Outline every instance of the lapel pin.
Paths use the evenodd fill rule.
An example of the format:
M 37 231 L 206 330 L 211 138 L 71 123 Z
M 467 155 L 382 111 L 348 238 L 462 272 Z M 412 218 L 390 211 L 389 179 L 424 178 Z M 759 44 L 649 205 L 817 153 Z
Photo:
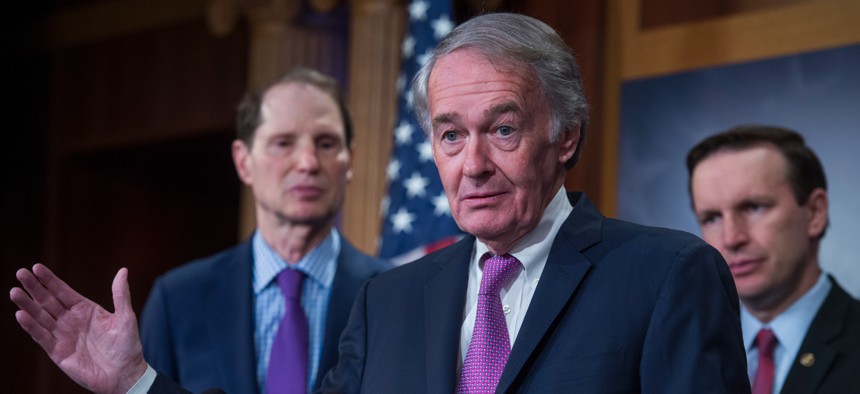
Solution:
M 802 365 L 806 367 L 811 367 L 814 365 L 815 361 L 815 357 L 813 353 L 804 353 L 800 358 L 799 360 L 801 365 Z

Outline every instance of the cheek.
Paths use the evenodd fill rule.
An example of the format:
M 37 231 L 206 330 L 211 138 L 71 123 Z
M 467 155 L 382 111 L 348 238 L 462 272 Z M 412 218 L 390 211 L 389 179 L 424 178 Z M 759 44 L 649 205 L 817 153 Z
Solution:
M 444 161 L 441 162 L 437 161 L 437 168 L 443 188 L 446 192 L 446 195 L 456 195 L 456 190 L 459 184 L 460 176 L 456 163 L 452 160 Z
M 703 240 L 710 245 L 717 249 L 722 253 L 723 251 L 721 245 L 721 241 L 717 234 L 718 234 L 715 230 L 704 229 L 700 227 L 700 232 Z

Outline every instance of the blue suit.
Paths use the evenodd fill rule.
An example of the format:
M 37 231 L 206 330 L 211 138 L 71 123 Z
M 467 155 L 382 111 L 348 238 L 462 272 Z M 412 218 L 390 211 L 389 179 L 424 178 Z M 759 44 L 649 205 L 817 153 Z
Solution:
M 259 392 L 256 377 L 256 361 L 255 357 L 252 276 L 253 261 L 251 244 L 250 240 L 210 257 L 194 261 L 170 271 L 156 280 L 141 316 L 141 334 L 145 358 L 159 373 L 159 383 L 169 378 L 191 391 L 198 392 L 208 388 L 217 387 L 234 394 Z M 362 254 L 341 236 L 341 249 L 332 286 L 319 376 L 313 387 L 318 387 L 322 377 L 337 361 L 337 341 L 346 323 L 350 308 L 362 283 L 387 268 L 389 264 Z
M 497 388 L 497 392 L 626 393 L 746 393 L 750 391 L 739 320 L 739 302 L 730 272 L 719 253 L 695 236 L 677 231 L 646 227 L 603 217 L 582 194 L 571 193 L 568 197 L 574 207 L 553 242 L 549 257 Z M 454 393 L 457 382 L 459 335 L 463 317 L 469 263 L 475 240 L 468 236 L 456 244 L 369 280 L 360 291 L 340 344 L 340 361 L 324 380 L 322 392 L 371 393 Z

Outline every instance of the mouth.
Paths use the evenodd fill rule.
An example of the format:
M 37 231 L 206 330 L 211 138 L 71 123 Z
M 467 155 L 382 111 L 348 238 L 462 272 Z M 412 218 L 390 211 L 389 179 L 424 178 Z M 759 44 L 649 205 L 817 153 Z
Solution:
M 290 194 L 299 198 L 304 199 L 312 199 L 320 197 L 324 193 L 324 189 L 318 186 L 312 185 L 295 185 L 289 189 Z
M 481 192 L 474 192 L 465 194 L 461 199 L 461 202 L 465 204 L 474 207 L 478 207 L 493 204 L 499 201 L 501 197 L 506 193 L 502 192 L 492 191 L 489 192 L 483 191 Z
M 741 277 L 750 274 L 758 269 L 762 262 L 762 260 L 758 259 L 734 259 L 727 262 L 728 266 L 733 276 L 737 277 Z

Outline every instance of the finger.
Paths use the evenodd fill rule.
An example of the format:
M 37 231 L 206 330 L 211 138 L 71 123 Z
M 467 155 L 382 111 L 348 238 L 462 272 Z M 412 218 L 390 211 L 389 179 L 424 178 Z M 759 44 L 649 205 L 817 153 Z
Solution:
M 124 267 L 119 269 L 112 283 L 112 291 L 114 306 L 114 312 L 118 314 L 123 315 L 133 312 L 131 304 L 131 299 L 130 290 L 128 282 L 128 269 Z
M 34 273 L 26 269 L 19 269 L 16 273 L 16 277 L 27 292 L 32 300 L 55 319 L 64 313 L 67 309 L 56 298 L 34 274 Z
M 33 267 L 33 273 L 55 298 L 59 302 L 63 305 L 65 309 L 69 309 L 76 304 L 85 301 L 90 301 L 84 297 L 68 285 L 45 266 L 41 264 L 35 264 Z
M 15 317 L 19 324 L 31 337 L 31 338 L 43 348 L 49 356 L 52 354 L 55 344 L 55 340 L 52 334 L 34 320 L 26 311 L 20 310 L 15 313 Z
M 46 311 L 32 300 L 28 294 L 22 289 L 16 287 L 10 290 L 10 298 L 21 310 L 27 314 L 38 324 L 48 331 L 53 331 L 57 321 Z

